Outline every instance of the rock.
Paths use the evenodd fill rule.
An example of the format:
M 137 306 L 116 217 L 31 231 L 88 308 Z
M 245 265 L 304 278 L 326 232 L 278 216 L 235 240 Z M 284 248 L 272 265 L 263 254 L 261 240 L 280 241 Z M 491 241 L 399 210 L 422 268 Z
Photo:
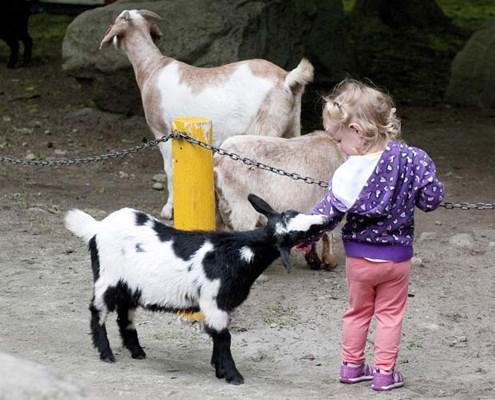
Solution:
M 341 0 L 292 0 L 288 1 L 270 0 L 261 1 L 251 0 L 220 0 L 213 2 L 198 0 L 180 1 L 176 0 L 144 1 L 121 0 L 105 7 L 99 7 L 80 14 L 68 27 L 62 48 L 63 70 L 88 85 L 84 90 L 92 91 L 95 104 L 101 109 L 124 114 L 142 114 L 142 108 L 140 96 L 132 68 L 125 54 L 111 47 L 100 51 L 99 46 L 107 27 L 123 9 L 149 9 L 162 16 L 163 20 L 156 22 L 164 35 L 158 45 L 162 53 L 196 66 L 205 67 L 216 66 L 245 59 L 264 58 L 286 69 L 293 69 L 304 55 L 317 67 L 315 76 L 319 84 L 327 84 L 340 80 L 346 69 L 347 57 L 343 30 L 344 16 Z
M 74 400 L 87 399 L 87 397 L 82 389 L 78 387 L 67 379 L 54 373 L 44 366 L 23 360 L 6 354 L 0 353 L 0 398 L 6 400 L 57 399 Z
M 495 61 L 495 19 L 490 19 L 482 29 L 474 33 L 463 48 L 456 56 L 452 65 L 450 81 L 446 91 L 446 101 L 460 105 L 479 106 L 487 108 L 495 108 Z
M 472 250 L 474 247 L 474 240 L 472 236 L 472 235 L 466 233 L 463 233 L 452 236 L 449 240 L 449 242 L 452 246 L 463 249 L 467 249 Z
M 164 185 L 161 183 L 157 182 L 153 184 L 152 188 L 155 190 L 162 190 L 164 189 Z
M 167 176 L 164 174 L 155 174 L 152 179 L 154 182 L 165 183 L 167 182 Z
M 36 158 L 35 154 L 31 152 L 27 154 L 25 158 L 27 160 L 35 160 Z
M 260 274 L 258 278 L 256 280 L 257 283 L 261 283 L 268 282 L 270 280 L 269 276 L 265 275 L 267 274 L 261 273 L 263 274 Z
M 438 233 L 436 232 L 423 232 L 418 239 L 418 243 L 433 241 L 437 240 L 438 236 Z
M 419 267 L 423 265 L 423 262 L 421 258 L 419 257 L 412 257 L 411 262 L 412 262 L 412 266 L 417 267 Z

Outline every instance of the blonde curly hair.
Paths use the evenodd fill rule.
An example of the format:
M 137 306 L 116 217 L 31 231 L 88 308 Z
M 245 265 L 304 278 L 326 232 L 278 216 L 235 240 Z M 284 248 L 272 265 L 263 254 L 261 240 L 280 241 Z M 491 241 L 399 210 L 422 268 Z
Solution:
M 365 149 L 369 150 L 378 144 L 383 144 L 393 140 L 400 140 L 401 134 L 401 123 L 396 114 L 396 110 L 392 98 L 387 94 L 375 88 L 357 80 L 350 79 L 346 79 L 335 87 L 331 94 L 323 99 L 326 101 L 323 109 L 323 123 L 325 130 L 333 134 L 337 133 L 345 126 L 352 122 L 360 123 L 365 133 Z

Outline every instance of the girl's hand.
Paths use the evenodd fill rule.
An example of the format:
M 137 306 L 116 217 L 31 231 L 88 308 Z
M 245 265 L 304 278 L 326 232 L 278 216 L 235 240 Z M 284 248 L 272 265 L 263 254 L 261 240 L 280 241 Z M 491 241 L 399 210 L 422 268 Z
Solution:
M 303 252 L 308 253 L 311 251 L 312 247 L 312 245 L 309 245 L 299 244 L 293 247 L 294 250 Z

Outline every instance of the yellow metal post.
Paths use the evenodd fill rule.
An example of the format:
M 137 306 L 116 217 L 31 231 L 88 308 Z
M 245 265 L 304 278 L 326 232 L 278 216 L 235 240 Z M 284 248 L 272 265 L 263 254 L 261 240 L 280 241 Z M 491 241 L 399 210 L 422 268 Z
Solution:
M 174 202 L 174 227 L 183 230 L 215 230 L 215 204 L 213 162 L 212 152 L 199 146 L 182 139 L 174 139 L 172 143 Z M 194 117 L 173 118 L 172 130 L 181 132 L 207 143 L 212 144 L 212 123 L 210 119 Z
M 215 230 L 215 202 L 212 152 L 199 146 L 182 139 L 174 139 L 172 145 L 174 196 L 174 227 L 183 230 Z M 172 124 L 172 130 L 181 132 L 207 143 L 212 144 L 212 124 L 210 119 L 193 117 L 175 118 Z M 177 315 L 185 322 L 204 321 L 204 313 L 198 312 L 177 311 Z

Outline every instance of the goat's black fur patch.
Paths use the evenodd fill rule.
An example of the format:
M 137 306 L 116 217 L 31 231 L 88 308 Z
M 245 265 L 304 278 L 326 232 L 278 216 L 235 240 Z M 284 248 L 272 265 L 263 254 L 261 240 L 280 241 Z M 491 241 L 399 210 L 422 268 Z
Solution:
M 136 214 L 136 224 L 139 226 L 145 225 L 150 219 L 148 215 L 143 212 L 137 211 Z
M 96 243 L 96 236 L 92 237 L 89 242 L 89 247 L 91 258 L 92 269 L 93 275 L 93 281 L 96 282 L 99 278 L 100 268 L 100 264 L 98 251 Z

